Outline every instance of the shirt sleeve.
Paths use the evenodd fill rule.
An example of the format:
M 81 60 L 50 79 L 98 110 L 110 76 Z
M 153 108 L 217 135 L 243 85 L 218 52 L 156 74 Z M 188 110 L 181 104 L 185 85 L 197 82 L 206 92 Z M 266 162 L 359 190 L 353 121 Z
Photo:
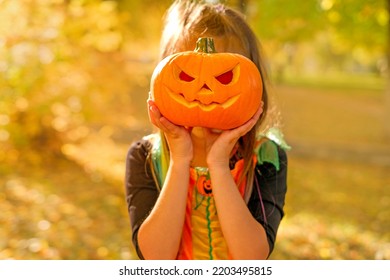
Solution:
M 287 188 L 286 177 L 287 179 L 287 156 L 285 151 L 278 147 L 278 153 L 280 166 L 279 170 L 271 163 L 265 162 L 256 166 L 255 173 L 255 180 L 251 197 L 248 203 L 248 207 L 252 214 L 258 222 L 262 224 L 266 232 L 270 250 L 269 255 L 273 250 L 276 236 L 279 225 L 284 215 L 283 210 Z M 127 206 L 132 230 L 132 240 L 139 258 L 144 259 L 138 245 L 138 231 L 140 226 L 147 217 L 157 201 L 158 195 L 158 191 L 154 181 L 149 163 L 147 161 L 147 157 L 151 147 L 151 143 L 146 140 L 141 140 L 132 144 L 127 155 L 126 164 L 125 185 Z
M 265 162 L 256 166 L 255 171 L 253 191 L 250 199 L 248 203 L 248 207 L 252 214 L 258 222 L 262 224 L 266 232 L 267 238 L 269 245 L 269 255 L 273 251 L 277 233 L 280 223 L 284 215 L 284 207 L 287 188 L 287 155 L 285 151 L 278 146 L 279 168 L 278 170 L 276 166 L 269 162 Z
M 137 237 L 139 228 L 142 223 L 147 217 L 155 204 L 158 196 L 158 192 L 154 181 L 149 163 L 147 161 L 147 156 L 151 147 L 151 143 L 146 140 L 140 140 L 140 141 L 133 143 L 129 149 L 127 156 L 126 163 L 125 184 L 126 198 L 131 227 L 132 229 L 132 240 L 139 258 L 144 259 L 138 245 L 138 241 Z

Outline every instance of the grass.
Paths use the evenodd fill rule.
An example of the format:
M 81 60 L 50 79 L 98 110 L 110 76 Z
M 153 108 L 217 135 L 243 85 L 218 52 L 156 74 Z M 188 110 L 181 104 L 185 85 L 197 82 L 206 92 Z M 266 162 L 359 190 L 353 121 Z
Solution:
M 390 213 L 390 206 L 389 193 L 390 179 L 388 173 L 388 166 L 375 166 L 345 161 L 311 159 L 292 156 L 290 160 L 288 184 L 289 188 L 286 203 L 286 215 L 280 227 L 276 248 L 272 256 L 273 259 L 390 259 L 390 224 L 388 220 Z
M 272 258 L 277 259 L 390 259 L 390 223 L 389 219 L 390 199 L 390 146 L 385 130 L 385 109 L 384 94 L 377 90 L 360 88 L 356 90 L 350 87 L 328 87 L 320 83 L 322 87 L 278 85 L 275 89 L 282 111 L 285 136 L 293 148 L 290 153 L 290 160 L 288 182 L 289 188 L 286 204 L 286 216 L 280 227 L 276 248 Z
M 308 88 L 335 89 L 342 89 L 346 92 L 353 93 L 353 94 L 358 90 L 366 90 L 375 91 L 379 93 L 384 90 L 387 85 L 387 81 L 386 77 L 381 76 L 378 74 L 360 74 L 339 73 L 335 72 L 333 73 L 324 73 L 324 75 L 317 75 L 319 74 L 311 75 L 295 75 L 290 73 L 286 74 L 282 82 L 283 84 L 291 86 L 299 86 Z
M 82 167 L 66 159 L 58 158 L 53 162 L 44 162 L 38 166 L 21 164 L 11 172 L 0 177 L 0 225 L 0 259 L 26 259 L 30 260 L 39 259 L 130 259 L 134 254 L 129 243 L 131 239 L 123 192 L 120 182 L 114 182 L 97 171 L 87 171 Z

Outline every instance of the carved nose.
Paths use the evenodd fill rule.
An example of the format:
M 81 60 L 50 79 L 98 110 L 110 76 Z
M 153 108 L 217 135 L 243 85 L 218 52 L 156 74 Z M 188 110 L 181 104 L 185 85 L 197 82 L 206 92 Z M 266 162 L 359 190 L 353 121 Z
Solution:
M 202 86 L 202 90 L 204 87 L 204 89 L 211 90 L 208 86 L 209 85 L 205 84 Z
M 206 105 L 208 105 L 212 103 L 214 99 L 214 96 L 212 90 L 208 87 L 209 86 L 205 83 L 197 94 L 197 98 L 196 99 L 200 101 L 202 103 Z

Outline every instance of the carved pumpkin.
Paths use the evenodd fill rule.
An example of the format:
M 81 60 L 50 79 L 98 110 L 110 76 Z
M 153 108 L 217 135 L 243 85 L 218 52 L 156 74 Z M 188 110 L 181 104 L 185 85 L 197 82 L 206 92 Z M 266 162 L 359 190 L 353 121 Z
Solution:
M 197 186 L 197 191 L 204 196 L 212 196 L 212 192 L 211 181 L 207 176 L 203 175 L 200 175 L 198 179 L 196 184 Z
M 162 115 L 175 124 L 190 127 L 205 127 L 224 130 L 234 128 L 243 124 L 253 116 L 261 103 L 262 91 L 262 80 L 259 71 L 254 63 L 242 55 L 230 53 L 216 53 L 212 38 L 200 38 L 194 51 L 177 53 L 167 57 L 160 62 L 153 73 L 151 83 L 151 97 L 155 102 Z

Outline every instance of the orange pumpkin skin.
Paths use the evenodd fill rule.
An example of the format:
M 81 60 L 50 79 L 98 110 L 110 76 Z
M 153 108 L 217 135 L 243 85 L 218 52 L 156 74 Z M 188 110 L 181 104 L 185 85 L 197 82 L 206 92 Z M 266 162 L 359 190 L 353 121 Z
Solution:
M 212 196 L 212 189 L 211 182 L 210 178 L 209 178 L 204 175 L 200 175 L 196 183 L 197 191 L 204 196 Z
M 195 50 L 173 54 L 160 62 L 153 73 L 151 81 L 151 96 L 163 116 L 176 125 L 191 127 L 205 127 L 223 130 L 235 128 L 247 122 L 255 113 L 259 107 L 261 102 L 263 85 L 260 73 L 255 64 L 250 60 L 242 55 L 230 53 L 209 53 Z

